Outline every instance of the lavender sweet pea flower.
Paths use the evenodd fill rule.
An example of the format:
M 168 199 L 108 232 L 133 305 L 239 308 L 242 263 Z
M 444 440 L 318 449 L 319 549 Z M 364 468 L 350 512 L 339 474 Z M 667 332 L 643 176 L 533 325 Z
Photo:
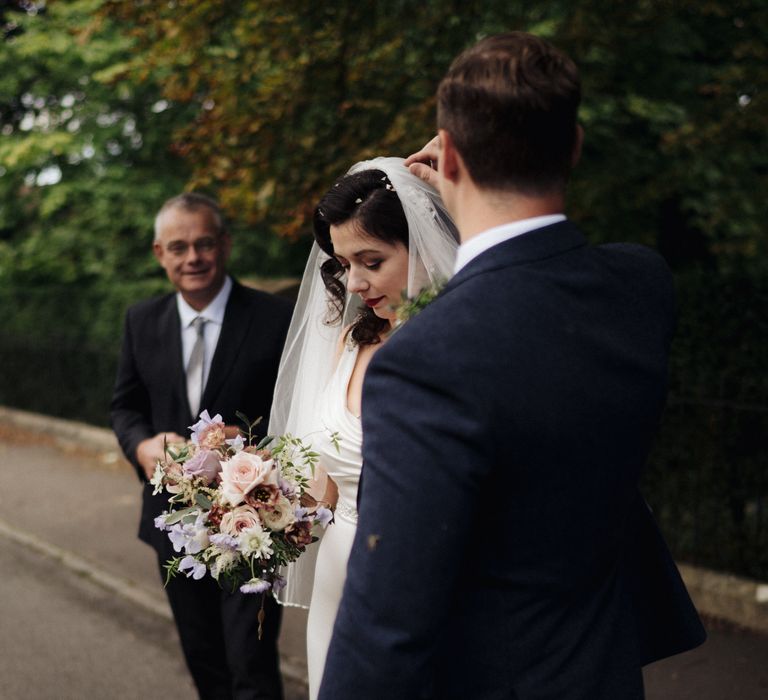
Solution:
M 333 514 L 331 510 L 321 507 L 317 509 L 315 517 L 316 517 L 315 522 L 319 523 L 323 528 L 327 527 L 327 526 L 333 518 Z
M 154 520 L 154 527 L 162 531 L 166 531 L 170 530 L 170 526 L 167 525 L 166 520 L 167 514 L 169 513 L 165 512 L 158 516 Z
M 223 550 L 237 550 L 238 544 L 238 539 L 228 534 L 218 533 L 210 536 L 210 543 L 216 546 Z
M 243 437 L 239 434 L 234 438 L 225 440 L 225 443 L 230 446 L 235 453 L 240 452 L 245 446 L 245 441 Z
M 169 529 L 169 537 L 174 547 L 175 551 L 179 552 L 183 549 L 188 554 L 194 554 L 198 553 L 209 546 L 210 542 L 208 529 L 203 525 L 206 515 L 205 513 L 200 513 L 194 523 L 179 523 L 172 525 Z
M 257 578 L 252 578 L 244 584 L 240 586 L 240 591 L 243 593 L 262 593 L 270 589 L 270 582 Z
M 200 579 L 206 574 L 206 566 L 202 563 L 198 562 L 193 556 L 187 556 L 183 558 L 179 564 L 179 571 L 183 572 L 187 571 L 187 577 L 192 577 L 195 581 Z
M 176 552 L 181 552 L 184 548 L 187 541 L 187 537 L 184 531 L 184 525 L 176 523 L 168 528 L 168 534 L 171 541 Z
M 183 473 L 189 477 L 197 477 L 203 480 L 205 484 L 210 484 L 216 476 L 221 470 L 221 465 L 219 460 L 219 456 L 216 452 L 209 450 L 199 450 L 193 457 L 183 464 Z
M 312 520 L 313 516 L 308 514 L 308 508 L 300 506 L 296 508 L 294 512 L 295 520 L 298 522 L 307 522 Z

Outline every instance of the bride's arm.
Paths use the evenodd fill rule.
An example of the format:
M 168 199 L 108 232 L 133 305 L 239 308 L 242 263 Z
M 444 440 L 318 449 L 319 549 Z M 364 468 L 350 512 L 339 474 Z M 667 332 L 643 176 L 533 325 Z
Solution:
M 319 504 L 327 506 L 332 510 L 335 508 L 338 497 L 338 489 L 336 484 L 328 475 L 322 466 L 318 465 L 315 469 L 314 477 L 310 480 L 308 488 L 308 493 L 317 500 Z

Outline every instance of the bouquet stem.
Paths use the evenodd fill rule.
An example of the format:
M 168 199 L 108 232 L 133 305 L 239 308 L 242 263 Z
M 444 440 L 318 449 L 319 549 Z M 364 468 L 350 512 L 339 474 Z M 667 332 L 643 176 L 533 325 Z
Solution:
M 265 617 L 265 609 L 264 609 L 266 593 L 261 593 L 261 607 L 258 613 L 257 617 L 259 625 L 258 628 L 258 638 L 261 642 L 263 631 L 263 624 Z

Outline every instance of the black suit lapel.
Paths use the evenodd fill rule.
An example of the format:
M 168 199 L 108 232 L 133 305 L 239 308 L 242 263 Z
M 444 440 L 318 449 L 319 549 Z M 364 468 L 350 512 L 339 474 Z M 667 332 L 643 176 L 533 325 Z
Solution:
M 181 323 L 177 308 L 176 294 L 168 296 L 168 302 L 164 307 L 158 318 L 158 348 L 167 348 L 156 354 L 166 365 L 164 374 L 171 379 L 170 390 L 178 394 L 179 405 L 185 407 L 187 415 L 178 417 L 185 422 L 191 413 L 188 401 L 186 386 L 186 375 L 183 360 L 181 333 Z
M 234 283 L 226 308 L 221 330 L 216 349 L 213 356 L 209 376 L 202 397 L 201 410 L 206 409 L 213 405 L 227 377 L 234 367 L 242 345 L 247 335 L 253 317 L 247 313 L 247 304 L 239 284 Z
M 499 244 L 485 251 L 473 259 L 446 284 L 445 292 L 475 275 L 513 265 L 553 257 L 572 249 L 585 246 L 588 242 L 573 224 L 568 221 L 564 221 L 530 231 Z

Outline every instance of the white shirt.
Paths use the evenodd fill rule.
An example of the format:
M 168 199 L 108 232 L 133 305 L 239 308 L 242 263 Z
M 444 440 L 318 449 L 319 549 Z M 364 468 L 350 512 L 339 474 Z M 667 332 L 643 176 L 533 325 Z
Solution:
M 494 227 L 479 234 L 459 246 L 455 262 L 454 275 L 476 257 L 487 250 L 501 243 L 538 228 L 551 225 L 566 220 L 565 214 L 553 214 L 524 219 Z
M 231 278 L 227 275 L 221 289 L 207 307 L 200 311 L 195 310 L 185 301 L 180 293 L 176 294 L 177 306 L 181 322 L 181 328 L 182 348 L 184 367 L 186 371 L 196 338 L 196 331 L 191 325 L 194 319 L 199 316 L 203 317 L 206 321 L 203 327 L 205 346 L 202 388 L 204 388 L 207 382 L 212 360 L 218 341 L 222 325 L 227 302 L 233 285 Z

